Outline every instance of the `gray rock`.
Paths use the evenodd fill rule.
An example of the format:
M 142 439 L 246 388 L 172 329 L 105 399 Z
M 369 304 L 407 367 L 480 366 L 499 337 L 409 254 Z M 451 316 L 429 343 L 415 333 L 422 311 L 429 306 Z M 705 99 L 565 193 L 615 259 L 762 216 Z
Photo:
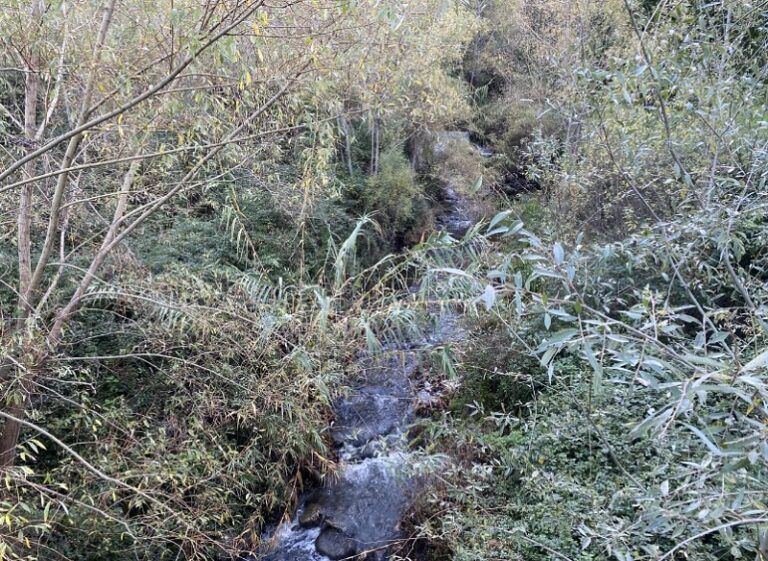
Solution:
M 492 149 L 484 147 L 478 146 L 477 148 L 480 155 L 485 158 L 489 158 L 494 157 L 495 153 Z
M 321 532 L 316 541 L 315 545 L 317 552 L 335 561 L 352 557 L 357 554 L 357 542 L 337 528 L 329 527 Z
M 325 517 L 319 504 L 315 503 L 310 503 L 305 506 L 300 514 L 299 513 L 298 519 L 300 526 L 304 528 L 311 528 L 319 526 L 323 523 Z
M 385 549 L 401 537 L 399 523 L 413 495 L 416 483 L 403 469 L 410 463 L 407 455 L 401 452 L 396 452 L 389 455 L 366 459 L 358 463 L 347 465 L 339 480 L 330 486 L 322 489 L 312 498 L 312 502 L 317 503 L 325 516 L 324 523 L 327 529 L 331 527 L 352 538 L 359 551 L 374 549 Z

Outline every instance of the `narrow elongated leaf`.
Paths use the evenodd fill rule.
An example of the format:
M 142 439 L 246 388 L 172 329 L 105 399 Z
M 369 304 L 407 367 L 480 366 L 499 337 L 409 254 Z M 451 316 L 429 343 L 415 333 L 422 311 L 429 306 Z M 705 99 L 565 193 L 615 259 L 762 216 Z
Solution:
M 555 261 L 556 265 L 561 265 L 564 261 L 565 252 L 562 246 L 559 242 L 556 242 L 553 247 L 553 254 Z
M 482 296 L 481 297 L 484 304 L 486 310 L 490 310 L 495 303 L 496 299 L 496 291 L 492 285 L 488 284 L 486 286 Z
M 717 456 L 725 456 L 725 453 L 706 435 L 699 429 L 687 423 L 684 423 L 684 426 L 697 436 L 712 453 Z
M 653 415 L 645 419 L 631 430 L 629 434 L 630 438 L 638 438 L 652 431 L 666 422 L 673 413 L 673 409 L 668 409 L 663 411 L 657 415 Z
M 742 372 L 748 372 L 768 365 L 768 349 L 767 349 L 760 353 L 751 360 L 742 368 Z
M 570 340 L 580 332 L 574 328 L 565 328 L 554 333 L 551 337 L 547 339 L 546 344 L 547 346 L 560 344 L 566 342 Z
M 603 374 L 603 370 L 602 366 L 598 361 L 590 345 L 585 343 L 583 347 L 585 355 L 593 371 L 592 384 L 592 388 L 593 392 L 598 392 L 602 386 Z
M 489 232 L 491 230 L 509 216 L 510 216 L 511 212 L 512 211 L 506 210 L 495 215 L 491 220 L 488 227 Z

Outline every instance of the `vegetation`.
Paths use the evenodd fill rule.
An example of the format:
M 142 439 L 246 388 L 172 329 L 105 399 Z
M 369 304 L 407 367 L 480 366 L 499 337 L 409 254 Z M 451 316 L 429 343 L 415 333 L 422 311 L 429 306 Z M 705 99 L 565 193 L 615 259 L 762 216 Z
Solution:
M 553 134 L 550 121 L 510 139 L 512 118 L 499 110 L 494 99 L 480 124 L 505 143 L 539 192 L 497 216 L 487 226 L 487 249 L 460 276 L 465 296 L 475 295 L 465 388 L 458 392 L 448 426 L 436 433 L 447 448 L 463 450 L 450 486 L 434 498 L 435 508 L 452 513 L 423 525 L 424 534 L 447 544 L 455 559 L 763 559 L 768 555 L 765 511 L 766 437 L 765 209 L 766 185 L 766 4 L 689 3 L 645 5 L 610 5 L 569 13 L 578 23 L 564 61 L 557 59 L 560 47 L 530 71 L 552 89 L 538 101 L 559 125 Z M 485 74 L 501 81 L 497 100 L 520 85 L 515 72 L 508 76 L 498 70 L 493 55 L 508 45 L 536 45 L 522 57 L 532 62 L 551 45 L 539 40 L 541 31 L 564 24 L 559 4 L 520 3 L 541 18 L 526 31 L 494 27 L 475 64 L 488 58 Z M 492 121 L 501 112 L 504 126 Z
M 339 465 L 328 435 L 333 400 L 356 369 L 360 349 L 381 350 L 380 340 L 408 341 L 439 308 L 459 315 L 464 339 L 426 360 L 420 374 L 442 397 L 425 410 L 414 445 L 449 458 L 408 519 L 415 539 L 400 553 L 413 559 L 650 560 L 768 559 L 768 309 L 768 5 L 765 1 L 503 0 L 156 2 L 2 0 L 0 15 L 0 446 L 0 560 L 231 559 L 256 547 L 267 524 L 287 516 L 309 480 L 331 478 Z M 450 190 L 478 220 L 461 241 L 434 231 Z M 483 153 L 456 133 L 466 130 Z

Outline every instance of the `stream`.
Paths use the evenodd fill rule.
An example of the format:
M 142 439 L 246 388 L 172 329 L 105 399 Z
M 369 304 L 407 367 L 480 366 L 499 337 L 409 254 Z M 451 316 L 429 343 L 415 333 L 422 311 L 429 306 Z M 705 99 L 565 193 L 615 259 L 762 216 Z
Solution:
M 331 437 L 341 464 L 337 479 L 304 494 L 291 521 L 269 531 L 263 541 L 267 549 L 256 553 L 250 561 L 327 561 L 358 557 L 370 561 L 386 561 L 394 545 L 403 538 L 400 523 L 424 482 L 417 465 L 425 461 L 423 453 L 417 460 L 408 445 L 408 430 L 415 418 L 416 404 L 430 399 L 429 392 L 416 388 L 416 378 L 424 352 L 431 347 L 461 338 L 455 316 L 443 314 L 433 318 L 437 326 L 421 340 L 397 344 L 385 344 L 381 353 L 374 357 L 364 355 L 360 358 L 361 372 L 347 393 L 334 403 L 335 422 L 331 428 Z M 436 227 L 446 231 L 456 238 L 463 236 L 472 224 L 464 197 L 447 187 L 444 191 L 443 212 L 436 218 Z
M 348 394 L 337 401 L 335 408 L 336 419 L 332 429 L 332 438 L 342 465 L 338 479 L 329 485 L 315 489 L 303 497 L 293 520 L 278 529 L 273 550 L 260 559 L 271 561 L 344 559 L 367 551 L 367 559 L 384 560 L 389 546 L 402 537 L 398 526 L 417 488 L 416 478 L 409 472 L 410 460 L 407 444 L 407 427 L 413 422 L 416 397 L 411 382 L 419 363 L 418 350 L 398 348 L 392 345 L 377 358 L 363 358 L 361 373 Z
M 279 527 L 272 539 L 274 546 L 271 551 L 257 558 L 263 561 L 323 561 L 349 558 L 365 553 L 365 559 L 379 561 L 387 560 L 390 547 L 403 537 L 399 525 L 420 486 L 421 478 L 414 466 L 413 454 L 408 450 L 408 429 L 414 419 L 417 401 L 430 399 L 425 390 L 417 391 L 414 383 L 422 355 L 429 347 L 457 338 L 459 331 L 455 324 L 455 317 L 439 318 L 437 329 L 423 340 L 405 345 L 385 345 L 380 356 L 362 358 L 361 373 L 348 394 L 337 401 L 334 408 L 336 419 L 331 429 L 333 441 L 342 464 L 338 480 L 326 486 L 312 490 L 303 497 L 292 521 Z

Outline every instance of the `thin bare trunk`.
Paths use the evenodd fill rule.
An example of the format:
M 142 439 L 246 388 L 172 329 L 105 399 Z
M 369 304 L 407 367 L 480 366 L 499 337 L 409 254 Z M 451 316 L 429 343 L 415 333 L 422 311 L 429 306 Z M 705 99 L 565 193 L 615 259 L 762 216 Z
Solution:
M 338 117 L 339 126 L 344 136 L 345 146 L 345 158 L 347 166 L 347 170 L 350 176 L 354 174 L 351 149 L 351 135 L 349 123 L 343 114 Z
M 121 221 L 125 213 L 131 188 L 140 164 L 140 160 L 134 160 L 129 167 L 129 169 L 124 177 L 120 192 L 118 196 L 117 203 L 110 226 L 105 236 L 100 249 L 87 271 L 69 302 L 57 315 L 48 336 L 49 343 L 55 348 L 59 341 L 66 321 L 75 311 L 88 288 L 96 276 L 97 271 L 106 255 L 104 252 L 116 238 Z
M 376 125 L 375 120 L 376 119 L 372 118 L 371 125 L 371 136 L 370 167 L 370 175 L 376 175 L 376 165 L 375 158 L 376 150 L 375 152 L 376 132 Z
M 35 140 L 40 140 L 43 136 L 59 102 L 64 75 L 64 67 L 67 44 L 69 36 L 69 18 L 68 20 L 69 11 L 64 3 L 63 7 L 65 18 L 62 42 L 60 49 L 56 75 L 53 90 L 53 94 L 49 103 L 44 117 L 35 134 Z
M 665 141 L 669 154 L 679 170 L 680 179 L 686 182 L 690 182 L 691 178 L 684 164 L 680 158 L 674 145 L 672 131 L 666 103 L 659 89 L 658 84 L 652 83 L 651 88 L 658 104 L 659 115 L 661 119 L 665 133 Z M 638 41 L 641 55 L 645 63 L 650 70 L 652 76 L 655 80 L 656 74 L 652 58 L 645 45 L 643 35 L 638 25 L 634 11 L 628 0 L 624 0 L 624 5 L 630 20 L 631 26 L 635 34 Z
M 0 468 L 6 468 L 11 466 L 15 463 L 16 455 L 16 447 L 18 442 L 20 431 L 20 423 L 6 419 L 0 440 Z M 5 412 L 9 415 L 15 418 L 21 417 L 24 413 L 26 406 L 26 395 L 24 398 L 14 402 L 4 408 Z
M 375 111 L 372 118 L 371 147 L 371 175 L 377 175 L 380 168 L 380 119 L 378 115 L 378 111 Z
M 47 265 L 56 240 L 56 233 L 59 227 L 59 221 L 61 208 L 69 176 L 67 172 L 58 176 L 51 204 L 50 217 L 40 257 L 26 291 L 22 292 L 28 305 L 32 308 L 35 304 L 35 294 L 41 282 L 44 270 Z M 114 11 L 116 0 L 110 0 L 105 10 L 96 43 L 93 51 L 89 76 L 81 102 L 77 125 L 79 127 L 88 120 L 90 112 L 91 100 L 95 85 L 99 65 L 108 29 L 110 25 Z M 70 167 L 76 155 L 83 135 L 79 134 L 70 138 L 61 166 L 66 169 Z
M 35 295 L 54 245 L 59 224 L 61 207 L 69 174 L 65 173 L 59 176 L 52 200 L 47 231 L 40 257 L 33 273 L 31 267 L 32 183 L 23 187 L 17 221 L 20 275 L 19 290 L 19 311 L 17 323 L 21 326 L 29 318 L 35 306 Z M 0 467 L 12 466 L 15 461 L 20 425 L 17 419 L 24 415 L 31 385 L 40 366 L 36 364 L 19 373 L 18 387 L 15 392 L 9 392 L 7 397 L 10 401 L 4 409 L 7 414 L 0 439 Z M 114 10 L 116 0 L 110 0 L 103 17 L 101 26 L 93 53 L 90 74 L 81 103 L 78 126 L 87 120 L 98 67 L 106 35 Z M 30 138 L 34 138 L 37 132 L 36 121 L 37 100 L 39 85 L 38 58 L 30 57 L 32 67 L 27 74 L 25 105 L 25 134 Z M 62 164 L 64 168 L 70 167 L 76 154 L 82 135 L 78 134 L 70 139 Z M 36 1 L 33 6 L 32 20 L 40 23 L 44 12 L 44 3 Z M 35 159 L 29 159 L 25 165 L 25 170 L 31 178 L 35 173 Z M 31 335 L 27 334 L 24 339 L 34 346 Z M 25 354 L 34 356 L 38 354 L 27 349 Z M 12 373 L 8 377 L 9 385 L 13 386 Z M 45 359 L 41 358 L 39 362 L 43 363 Z
M 149 217 L 190 183 L 205 164 L 213 158 L 228 144 L 228 140 L 235 138 L 251 125 L 261 115 L 282 97 L 291 85 L 303 72 L 309 63 L 301 67 L 291 79 L 269 100 L 226 136 L 223 142 L 215 144 L 213 149 L 203 156 L 181 180 L 163 196 L 126 214 L 128 196 L 140 161 L 135 159 L 125 176 L 114 215 L 107 233 L 99 249 L 74 294 L 57 315 L 47 339 L 49 348 L 56 348 L 67 320 L 77 311 L 86 292 L 94 280 L 99 269 L 111 251 L 126 237 Z M 141 214 L 126 226 L 126 220 L 136 213 Z
M 31 352 L 32 356 L 36 357 L 32 366 L 24 369 L 9 361 L 0 368 L 4 380 L 11 382 L 14 372 L 19 370 L 19 385 L 16 392 L 9 392 L 10 404 L 4 408 L 5 422 L 0 440 L 0 468 L 6 468 L 14 464 L 22 420 L 30 395 L 30 390 L 39 372 L 44 369 L 47 358 L 47 353 Z M 57 347 L 66 321 L 76 307 L 93 278 L 99 263 L 95 259 L 75 294 L 68 305 L 58 313 L 46 341 L 49 349 Z M 111 226 L 102 244 L 102 249 L 113 240 L 117 231 L 120 217 L 124 214 L 129 193 L 141 161 L 132 162 L 124 178 Z
M 19 297 L 17 309 L 19 325 L 23 322 L 31 305 L 25 300 L 31 281 L 32 274 L 31 255 L 31 241 L 32 203 L 33 185 L 24 185 L 20 193 L 20 199 L 17 220 L 19 279 L 18 291 Z M 27 71 L 25 75 L 24 132 L 27 139 L 31 141 L 35 137 L 37 126 L 37 106 L 39 87 L 39 59 L 36 42 L 36 36 L 32 39 L 30 52 L 27 58 Z M 40 25 L 44 7 L 43 2 L 35 0 L 32 5 L 30 20 Z M 24 175 L 28 178 L 34 177 L 36 173 L 36 164 L 34 160 L 29 160 L 24 166 Z M 34 144 L 30 141 L 26 150 L 28 156 L 34 150 Z

